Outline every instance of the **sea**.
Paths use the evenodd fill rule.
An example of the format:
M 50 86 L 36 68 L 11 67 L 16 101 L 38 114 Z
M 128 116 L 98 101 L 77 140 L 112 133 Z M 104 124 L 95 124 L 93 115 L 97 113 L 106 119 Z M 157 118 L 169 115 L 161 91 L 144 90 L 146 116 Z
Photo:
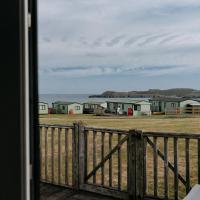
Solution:
M 40 94 L 39 97 L 39 101 L 41 102 L 45 102 L 49 104 L 49 107 L 51 107 L 53 102 L 58 101 L 79 102 L 77 103 L 91 102 L 102 102 L 116 100 L 122 101 L 121 100 L 127 101 L 130 100 L 146 100 L 149 98 L 89 98 L 90 95 L 94 95 L 92 94 Z

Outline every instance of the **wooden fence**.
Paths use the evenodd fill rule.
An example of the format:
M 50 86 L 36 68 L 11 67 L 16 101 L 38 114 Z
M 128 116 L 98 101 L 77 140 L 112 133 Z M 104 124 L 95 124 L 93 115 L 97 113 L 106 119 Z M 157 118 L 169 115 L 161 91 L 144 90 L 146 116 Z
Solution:
M 77 124 L 71 126 L 55 125 L 39 125 L 40 129 L 41 174 L 41 181 L 72 188 L 76 190 L 84 190 L 103 194 L 124 199 L 143 199 L 147 198 L 158 199 L 181 199 L 188 193 L 193 185 L 200 182 L 200 134 L 170 133 L 144 132 L 137 130 L 122 130 L 88 127 Z

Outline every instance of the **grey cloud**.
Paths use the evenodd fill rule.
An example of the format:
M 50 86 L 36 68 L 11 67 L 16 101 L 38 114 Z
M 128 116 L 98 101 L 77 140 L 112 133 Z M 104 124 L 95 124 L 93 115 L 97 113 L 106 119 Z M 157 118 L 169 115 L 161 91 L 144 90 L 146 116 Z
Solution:
M 174 34 L 176 35 L 172 35 L 162 39 L 159 43 L 160 44 L 164 44 L 168 43 L 168 42 L 173 40 L 174 39 L 178 38 L 178 37 L 182 35 L 179 34 Z
M 111 47 L 117 44 L 123 39 L 125 38 L 125 35 L 121 35 L 119 36 L 118 36 L 112 39 L 111 41 L 107 42 L 107 46 Z
M 148 66 L 142 65 L 144 66 L 125 66 L 121 65 L 123 66 L 96 66 L 78 67 L 80 66 L 74 67 L 64 67 L 52 68 L 47 71 L 47 70 L 42 72 L 47 74 L 47 76 L 51 76 L 58 77 L 56 76 L 67 77 L 88 77 L 92 76 L 113 75 L 118 75 L 116 74 L 125 75 L 135 75 L 139 74 L 147 76 L 153 76 L 164 75 L 173 73 L 174 74 L 184 70 L 188 68 L 189 66 L 185 65 L 171 65 L 167 66 L 167 65 Z M 193 72 L 194 70 L 198 70 L 198 67 L 194 66 L 190 66 L 190 69 L 194 69 L 190 71 Z
M 184 5 L 181 4 L 177 5 L 170 5 L 162 7 L 158 9 L 159 11 L 157 12 L 170 15 L 182 15 L 191 13 L 194 14 L 195 12 L 198 13 L 200 12 L 200 5 Z
M 81 70 L 85 68 L 86 67 L 82 68 L 84 67 L 56 67 L 58 68 L 54 67 L 56 68 L 51 68 L 51 71 L 54 72 L 62 72 L 76 70 Z
M 157 39 L 162 38 L 170 33 L 163 33 L 165 34 L 160 34 L 149 37 L 146 38 L 145 41 L 142 42 L 137 45 L 142 46 L 150 43 L 157 40 Z
M 82 36 L 79 38 L 80 43 L 82 43 L 84 45 L 88 45 L 88 42 L 86 37 Z
M 150 36 L 150 34 L 143 34 L 138 36 L 132 37 L 125 42 L 124 45 L 125 46 L 130 46 L 136 42 L 140 39 L 144 38 L 148 36 Z
M 83 55 L 87 57 L 100 58 L 105 58 L 110 56 L 111 55 L 106 55 L 106 54 L 102 52 L 101 53 L 89 52 L 91 53 L 87 53 Z
M 50 37 L 44 37 L 42 38 L 44 42 L 50 43 L 52 40 L 51 41 Z
M 97 38 L 93 43 L 92 46 L 94 47 L 98 47 L 102 45 L 104 38 L 105 37 L 101 37 Z

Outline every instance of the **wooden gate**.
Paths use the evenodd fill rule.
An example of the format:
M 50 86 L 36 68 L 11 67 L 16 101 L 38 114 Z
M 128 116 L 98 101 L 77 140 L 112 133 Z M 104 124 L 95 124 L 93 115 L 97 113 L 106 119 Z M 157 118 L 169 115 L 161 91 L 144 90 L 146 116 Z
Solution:
M 55 125 L 40 125 L 41 181 L 55 185 L 59 185 L 72 188 L 74 190 L 84 190 L 120 198 L 125 199 L 137 200 L 146 199 L 161 199 L 165 200 L 174 199 L 176 200 L 181 199 L 188 193 L 193 185 L 200 182 L 200 134 L 176 133 L 172 133 L 144 132 L 136 130 L 131 130 L 127 131 L 123 130 L 102 128 L 86 127 L 80 124 L 69 125 L 71 126 Z
M 172 199 L 176 200 L 184 198 L 195 184 L 200 184 L 200 134 L 186 133 L 147 132 L 143 132 L 144 146 L 144 150 L 146 153 L 145 157 L 144 176 L 145 183 L 144 187 L 145 189 L 144 196 L 147 197 L 163 199 Z
M 85 127 L 80 124 L 75 124 L 72 126 L 40 125 L 41 169 L 41 181 L 52 184 L 71 188 L 74 190 L 83 190 L 102 194 L 123 199 L 142 199 L 144 195 L 143 183 L 144 165 L 143 139 L 142 132 L 134 130 L 126 131 L 125 130 L 101 128 Z
M 134 130 L 128 131 L 111 129 L 107 129 L 90 127 L 85 127 L 79 126 L 79 131 L 77 131 L 79 134 L 79 185 L 80 189 L 93 192 L 120 198 L 125 199 L 142 199 L 144 194 L 143 185 L 143 168 L 144 162 L 143 142 L 141 133 Z

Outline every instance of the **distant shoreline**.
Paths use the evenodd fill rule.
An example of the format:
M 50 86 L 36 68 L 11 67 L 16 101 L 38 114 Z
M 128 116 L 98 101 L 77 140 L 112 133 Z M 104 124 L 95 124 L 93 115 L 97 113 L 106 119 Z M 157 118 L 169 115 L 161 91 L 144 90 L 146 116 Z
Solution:
M 200 98 L 200 90 L 197 90 L 189 88 L 174 88 L 165 90 L 155 89 L 151 89 L 144 91 L 134 91 L 124 92 L 110 91 L 106 91 L 101 94 L 90 95 L 89 98 L 149 98 L 162 97 L 166 98 L 171 97 L 177 97 L 196 98 Z
M 153 98 L 149 96 L 104 96 L 96 95 L 92 95 L 87 98 L 111 98 L 109 99 L 116 98 Z

